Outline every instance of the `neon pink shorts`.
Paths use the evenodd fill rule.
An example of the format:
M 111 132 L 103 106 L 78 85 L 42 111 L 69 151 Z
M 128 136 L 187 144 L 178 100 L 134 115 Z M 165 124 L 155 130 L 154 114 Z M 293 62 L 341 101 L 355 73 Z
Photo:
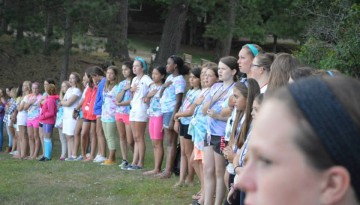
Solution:
M 37 118 L 30 120 L 28 118 L 27 123 L 27 127 L 30 127 L 39 128 L 39 118 Z
M 156 117 L 150 117 L 149 120 L 149 130 L 150 138 L 153 140 L 162 140 L 164 136 L 163 125 L 163 116 L 160 116 Z
M 123 122 L 125 124 L 129 125 L 130 123 L 129 118 L 129 114 L 126 114 L 116 113 L 115 118 L 117 122 Z

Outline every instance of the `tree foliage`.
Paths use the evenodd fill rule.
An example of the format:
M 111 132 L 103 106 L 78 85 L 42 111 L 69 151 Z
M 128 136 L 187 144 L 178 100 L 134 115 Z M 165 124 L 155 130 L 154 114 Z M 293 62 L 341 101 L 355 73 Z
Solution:
M 302 11 L 307 14 L 312 16 L 313 22 L 310 26 L 306 34 L 306 42 L 296 54 L 304 63 L 309 64 L 316 68 L 327 69 L 337 69 L 349 75 L 360 77 L 360 71 L 360 4 L 355 1 L 349 0 L 341 1 L 333 0 L 331 1 L 319 1 L 320 5 L 307 3 L 301 5 Z M 328 6 L 326 9 L 320 6 L 327 4 Z

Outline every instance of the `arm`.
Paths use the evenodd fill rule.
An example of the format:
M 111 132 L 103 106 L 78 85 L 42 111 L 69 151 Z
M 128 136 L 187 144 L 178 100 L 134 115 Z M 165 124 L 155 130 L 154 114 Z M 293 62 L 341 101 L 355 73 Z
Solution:
M 127 84 L 118 94 L 116 98 L 116 102 L 115 100 L 116 105 L 121 106 L 125 106 L 130 104 L 130 100 L 126 101 L 126 104 L 125 102 L 121 102 L 123 99 L 126 92 L 126 91 L 130 89 L 130 84 Z
M 56 111 L 54 114 L 54 110 L 56 110 L 56 104 L 54 103 L 47 102 L 45 101 L 43 105 L 43 108 L 44 112 L 41 112 L 41 114 L 40 119 L 43 120 L 53 117 L 55 114 L 56 116 Z
M 182 103 L 183 93 L 180 93 L 176 94 L 176 103 L 174 111 L 170 121 L 169 128 L 169 130 L 173 130 L 174 126 L 174 119 L 175 121 L 174 117 L 175 113 L 179 111 L 177 110 L 179 110 Z
M 24 106 L 25 102 L 22 101 L 21 100 L 17 109 L 19 111 L 23 111 L 24 110 Z
M 207 115 L 208 114 L 208 110 L 210 106 L 210 102 L 206 102 L 202 108 L 202 111 L 203 115 Z
M 79 103 L 75 109 L 77 110 L 81 110 L 79 109 L 81 108 L 84 101 L 84 98 L 81 98 L 79 102 Z
M 62 106 L 68 107 L 72 105 L 80 96 L 74 95 L 72 96 L 67 100 L 62 99 L 61 102 L 60 102 Z
M 160 99 L 162 97 L 164 90 L 172 84 L 172 81 L 169 81 L 165 83 L 165 85 L 164 83 L 160 92 Z
M 177 112 L 174 117 L 175 120 L 178 120 L 179 117 L 188 117 L 193 115 L 194 113 L 195 107 L 196 109 L 197 104 L 193 103 L 195 104 L 191 104 L 190 108 L 182 112 Z

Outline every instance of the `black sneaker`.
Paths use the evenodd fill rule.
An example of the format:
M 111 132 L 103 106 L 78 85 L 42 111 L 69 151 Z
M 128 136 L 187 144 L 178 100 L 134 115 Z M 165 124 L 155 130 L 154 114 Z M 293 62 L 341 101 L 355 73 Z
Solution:
M 41 162 L 47 161 L 49 161 L 52 160 L 48 158 L 43 156 L 43 157 L 38 160 L 39 161 L 43 161 Z

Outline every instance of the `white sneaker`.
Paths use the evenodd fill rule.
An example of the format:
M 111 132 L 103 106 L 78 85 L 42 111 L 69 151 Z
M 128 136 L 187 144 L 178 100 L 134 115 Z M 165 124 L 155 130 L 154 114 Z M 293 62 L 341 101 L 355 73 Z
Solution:
M 18 155 L 20 153 L 16 150 L 11 152 L 8 154 L 14 155 Z
M 107 159 L 105 157 L 101 156 L 100 155 L 96 161 L 94 159 L 94 162 L 99 163 L 101 163 L 105 161 Z
M 84 158 L 80 155 L 74 160 L 77 161 L 82 161 L 83 159 Z
M 97 162 L 97 161 L 101 155 L 96 155 L 96 156 L 93 161 L 93 162 Z

